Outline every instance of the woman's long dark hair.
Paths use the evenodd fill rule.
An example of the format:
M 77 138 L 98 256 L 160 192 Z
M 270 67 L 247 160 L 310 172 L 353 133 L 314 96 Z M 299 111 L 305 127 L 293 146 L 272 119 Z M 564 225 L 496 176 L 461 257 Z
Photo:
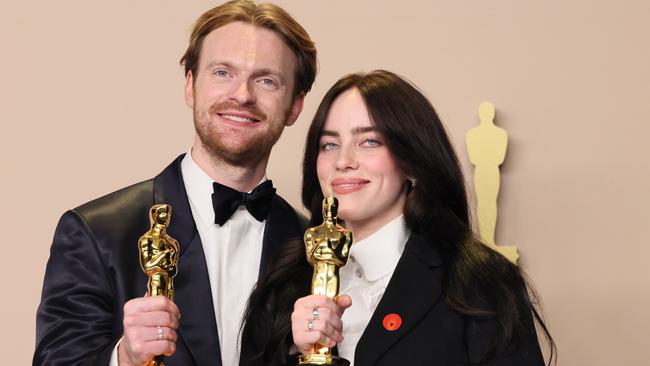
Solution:
M 479 319 L 486 318 L 496 319 L 498 330 L 491 348 L 484 358 L 489 359 L 521 339 L 529 339 L 534 329 L 531 319 L 531 313 L 548 341 L 551 352 L 550 363 L 555 352 L 555 345 L 537 309 L 537 297 L 527 284 L 519 268 L 497 253 L 480 242 L 472 233 L 464 179 L 457 157 L 444 128 L 430 102 L 417 88 L 396 74 L 381 69 L 369 73 L 348 75 L 339 80 L 325 95 L 313 119 L 307 136 L 303 166 L 302 202 L 311 212 L 311 225 L 322 223 L 321 203 L 323 198 L 316 171 L 320 137 L 330 109 L 335 99 L 345 91 L 355 88 L 360 92 L 372 121 L 402 171 L 417 182 L 407 195 L 404 214 L 406 224 L 413 233 L 424 236 L 435 248 L 443 259 L 444 266 L 443 291 L 447 304 L 456 311 L 470 317 Z M 297 274 L 305 271 L 304 251 L 300 251 L 303 260 L 284 257 L 284 261 L 292 262 L 294 266 L 284 266 L 280 271 L 285 273 L 284 278 L 294 276 L 286 283 L 262 281 L 252 295 L 246 321 L 263 302 L 259 295 L 273 293 L 273 307 L 285 302 L 292 304 L 299 297 L 290 289 L 305 288 L 304 278 L 298 278 Z M 290 314 L 276 314 L 272 334 L 290 333 L 290 325 L 278 325 L 278 316 L 290 321 Z M 278 342 L 269 342 L 262 358 L 269 357 L 273 351 L 267 347 Z

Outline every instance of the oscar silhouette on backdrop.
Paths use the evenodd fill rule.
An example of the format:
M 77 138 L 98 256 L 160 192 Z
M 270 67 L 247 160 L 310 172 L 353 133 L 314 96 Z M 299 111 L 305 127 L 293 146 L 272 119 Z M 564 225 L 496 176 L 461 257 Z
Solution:
M 494 124 L 495 108 L 491 102 L 483 102 L 479 107 L 480 125 L 469 130 L 466 136 L 466 141 L 469 158 L 471 162 L 475 167 L 474 176 L 474 186 L 477 203 L 477 214 L 480 236 L 483 241 L 515 263 L 519 257 L 516 247 L 508 246 L 496 246 L 495 235 L 497 216 L 497 201 L 500 185 L 500 174 L 499 167 L 504 161 L 507 149 L 508 139 L 506 131 Z

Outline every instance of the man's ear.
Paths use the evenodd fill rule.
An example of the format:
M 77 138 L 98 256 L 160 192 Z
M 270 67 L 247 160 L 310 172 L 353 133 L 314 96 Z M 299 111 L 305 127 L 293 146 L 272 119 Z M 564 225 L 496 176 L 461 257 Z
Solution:
M 298 96 L 295 97 L 287 118 L 285 122 L 285 126 L 290 126 L 294 124 L 301 112 L 303 108 L 305 93 L 301 92 Z
M 185 85 L 184 96 L 185 102 L 188 107 L 193 108 L 194 106 L 194 87 L 193 76 L 191 71 L 189 71 L 186 76 L 185 81 Z

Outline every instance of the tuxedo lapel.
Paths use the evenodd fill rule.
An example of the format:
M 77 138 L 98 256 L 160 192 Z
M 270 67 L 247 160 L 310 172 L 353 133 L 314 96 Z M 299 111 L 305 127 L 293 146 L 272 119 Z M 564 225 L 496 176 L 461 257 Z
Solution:
M 392 277 L 355 350 L 355 364 L 362 365 L 374 364 L 387 350 L 414 327 L 424 315 L 434 307 L 441 299 L 441 277 L 440 258 L 432 247 L 422 238 L 412 234 L 405 247 L 404 252 L 397 265 Z M 384 320 L 388 314 L 396 314 L 401 320 L 401 325 L 395 326 L 396 330 L 388 330 L 384 324 Z
M 166 203 L 172 205 L 172 215 L 168 233 L 179 242 L 180 250 L 178 273 L 174 280 L 174 285 L 176 294 L 175 301 L 182 313 L 178 330 L 180 337 L 189 350 L 197 365 L 215 364 L 216 359 L 220 365 L 221 360 L 219 343 L 211 291 L 205 257 L 200 237 L 196 228 L 182 178 L 180 164 L 184 155 L 181 155 L 159 175 L 154 180 L 154 199 L 156 203 Z
M 195 237 L 189 244 L 185 252 L 181 252 L 179 263 L 179 271 L 175 283 L 176 297 L 175 301 L 179 308 L 181 313 L 179 328 L 180 337 L 185 343 L 197 365 L 215 364 L 215 360 L 221 361 L 220 348 L 211 291 L 207 269 L 200 236 L 196 233 Z M 183 266 L 184 261 L 187 265 Z
M 290 240 L 302 240 L 304 229 L 301 225 L 296 212 L 287 202 L 277 195 L 274 195 L 271 210 L 267 216 L 266 221 L 260 265 L 258 279 L 260 279 L 266 273 L 270 261 L 281 246 L 285 245 Z
M 183 154 L 176 159 L 156 177 L 154 179 L 154 203 L 159 204 L 165 203 L 172 206 L 172 213 L 170 225 L 168 229 L 169 235 L 176 239 L 179 243 L 181 247 L 181 256 L 187 248 L 197 232 L 187 196 L 181 172 L 181 162 L 185 154 Z

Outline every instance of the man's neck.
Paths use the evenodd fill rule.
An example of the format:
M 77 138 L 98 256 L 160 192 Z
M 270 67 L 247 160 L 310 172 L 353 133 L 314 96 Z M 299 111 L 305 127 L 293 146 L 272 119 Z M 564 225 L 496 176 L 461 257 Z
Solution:
M 236 165 L 230 164 L 217 156 L 210 154 L 204 149 L 195 145 L 192 149 L 191 157 L 198 166 L 211 178 L 216 182 L 242 192 L 248 192 L 255 188 L 265 175 L 267 165 L 269 156 L 262 157 L 244 165 Z

